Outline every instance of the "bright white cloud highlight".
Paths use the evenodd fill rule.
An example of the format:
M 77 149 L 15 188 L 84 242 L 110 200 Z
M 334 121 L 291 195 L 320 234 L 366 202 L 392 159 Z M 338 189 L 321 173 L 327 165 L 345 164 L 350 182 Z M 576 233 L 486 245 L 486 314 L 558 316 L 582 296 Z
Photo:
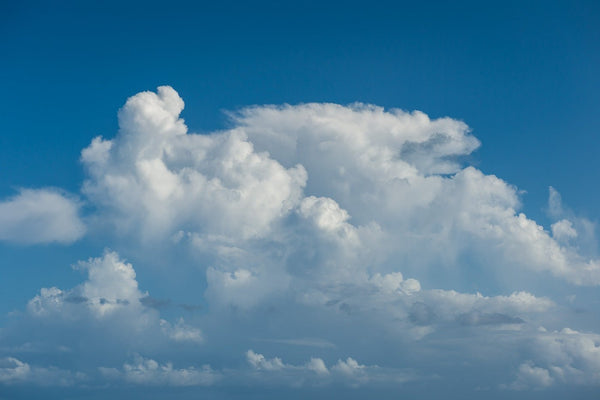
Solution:
M 151 297 L 139 288 L 135 268 L 112 251 L 77 265 L 88 279 L 71 289 L 43 288 L 29 303 L 21 325 L 4 333 L 5 337 L 61 343 L 61 333 L 75 331 L 81 351 L 91 355 L 97 343 L 151 356 L 128 361 L 109 359 L 99 371 L 106 378 L 137 385 L 208 386 L 223 381 L 238 384 L 300 386 L 335 384 L 353 387 L 369 384 L 397 384 L 416 378 L 412 370 L 397 368 L 401 360 L 394 358 L 399 347 L 415 362 L 432 362 L 461 353 L 465 365 L 475 365 L 478 350 L 508 353 L 520 345 L 530 353 L 505 362 L 517 367 L 504 388 L 523 390 L 548 387 L 559 383 L 599 385 L 598 335 L 567 330 L 551 333 L 531 330 L 546 321 L 555 322 L 566 309 L 539 285 L 530 285 L 539 278 L 554 285 L 600 285 L 600 262 L 589 249 L 595 225 L 566 211 L 556 190 L 550 188 L 549 209 L 553 224 L 545 228 L 521 212 L 519 190 L 504 180 L 461 162 L 480 145 L 463 121 L 368 105 L 305 104 L 294 106 L 254 106 L 232 114 L 229 129 L 203 134 L 191 133 L 180 116 L 185 103 L 173 89 L 164 85 L 155 92 L 143 92 L 129 98 L 119 113 L 119 130 L 115 138 L 96 137 L 80 156 L 88 175 L 81 191 L 94 209 L 89 230 L 115 233 L 115 240 L 138 251 L 191 252 L 184 261 L 166 265 L 163 273 L 197 271 L 207 280 L 191 285 L 205 309 L 197 318 L 176 318 L 173 324 L 151 306 Z M 26 191 L 0 205 L 0 239 L 27 243 L 70 242 L 84 234 L 78 216 L 78 203 L 54 191 Z M 292 351 L 270 358 L 252 350 L 245 352 L 245 368 L 177 367 L 186 351 L 225 352 L 236 351 L 236 357 L 255 343 Z M 17 382 L 34 367 L 11 357 L 0 374 L 3 383 Z M 364 364 L 365 354 L 382 354 L 395 368 Z M 31 321 L 54 332 L 43 339 L 27 328 Z M 478 287 L 490 287 L 495 295 L 477 292 Z M 357 340 L 371 335 L 377 336 L 371 343 Z M 320 350 L 323 358 L 304 352 Z M 39 225 L 42 233 L 27 234 Z

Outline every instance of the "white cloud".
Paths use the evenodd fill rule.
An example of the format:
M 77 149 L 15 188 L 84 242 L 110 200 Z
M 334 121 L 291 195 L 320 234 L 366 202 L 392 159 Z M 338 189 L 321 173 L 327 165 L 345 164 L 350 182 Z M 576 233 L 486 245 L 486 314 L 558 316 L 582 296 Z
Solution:
M 131 97 L 119 113 L 120 133 L 112 140 L 95 139 L 81 154 L 89 175 L 83 191 L 121 232 L 148 239 L 189 242 L 198 253 L 207 256 L 207 296 L 213 305 L 248 309 L 290 293 L 333 292 L 346 285 L 371 286 L 413 294 L 421 291 L 421 282 L 412 278 L 394 283 L 394 277 L 440 269 L 463 270 L 460 260 L 470 256 L 490 276 L 528 269 L 535 272 L 547 272 L 576 284 L 600 284 L 600 262 L 580 256 L 575 247 L 568 247 L 520 212 L 518 190 L 497 177 L 470 167 L 462 168 L 459 158 L 469 154 L 480 145 L 463 122 L 448 118 L 432 119 L 420 112 L 410 113 L 359 104 L 348 106 L 325 104 L 251 107 L 232 115 L 233 128 L 205 135 L 189 133 L 180 115 L 184 103 L 171 87 L 160 87 L 156 93 L 144 92 Z
M 30 320 L 64 332 L 81 331 L 83 336 L 78 341 L 83 345 L 89 341 L 93 342 L 97 331 L 107 332 L 114 341 L 132 346 L 147 346 L 154 341 L 165 343 L 169 341 L 194 344 L 203 343 L 203 336 L 201 330 L 188 324 L 181 318 L 174 324 L 160 318 L 158 310 L 145 306 L 142 300 L 148 296 L 147 292 L 140 291 L 133 266 L 119 258 L 118 253 L 108 251 L 100 258 L 91 258 L 87 261 L 78 263 L 75 268 L 86 272 L 88 276 L 84 282 L 69 290 L 62 290 L 56 287 L 42 288 L 38 294 L 28 302 L 26 315 L 23 324 Z M 23 335 L 22 340 L 36 332 L 14 332 L 15 336 Z M 45 341 L 56 340 L 61 342 L 61 336 L 53 337 L 49 333 Z
M 57 288 L 42 288 L 39 294 L 29 301 L 28 309 L 33 315 L 40 316 L 52 315 L 57 318 L 63 316 L 66 309 L 89 311 L 95 318 L 102 318 L 115 313 L 124 312 L 134 314 L 145 312 L 139 299 L 147 295 L 139 290 L 135 272 L 131 264 L 123 262 L 115 252 L 106 251 L 102 258 L 91 258 L 86 262 L 79 262 L 77 268 L 87 271 L 88 278 L 85 282 L 71 290 L 64 291 Z
M 555 221 L 551 226 L 553 237 L 559 242 L 567 247 L 575 248 L 582 255 L 592 258 L 597 256 L 598 242 L 596 239 L 596 224 L 588 219 L 578 215 L 564 205 L 560 194 L 554 187 L 549 187 L 548 209 L 547 210 L 550 217 Z
M 573 227 L 572 222 L 566 219 L 563 219 L 551 225 L 552 235 L 554 238 L 560 241 L 564 241 L 573 238 L 577 238 L 577 231 Z
M 312 357 L 308 363 L 306 364 L 306 368 L 309 370 L 313 371 L 320 375 L 328 375 L 329 371 L 326 366 L 324 362 L 321 358 L 316 358 Z
M 517 374 L 517 380 L 507 387 L 514 390 L 524 390 L 534 388 L 543 388 L 551 385 L 554 383 L 554 379 L 550 376 L 550 372 L 546 369 L 534 366 L 531 362 L 527 362 L 520 365 Z
M 574 385 L 591 385 L 596 386 L 600 385 L 600 335 L 592 333 L 584 333 L 566 328 L 560 331 L 548 332 L 543 329 L 533 337 L 531 343 L 534 360 L 525 362 L 519 367 L 516 380 L 508 388 L 522 390 L 549 386 L 558 382 Z
M 356 387 L 370 383 L 386 384 L 393 383 L 397 384 L 416 379 L 415 373 L 407 369 L 391 369 L 381 368 L 375 365 L 368 366 L 360 364 L 350 356 L 344 360 L 339 360 L 329 369 L 323 359 L 312 356 L 307 363 L 296 365 L 284 363 L 279 357 L 269 359 L 251 350 L 246 353 L 248 362 L 255 371 L 251 376 L 255 379 L 260 378 L 268 381 L 272 384 L 284 384 L 293 386 L 335 384 L 341 384 Z
M 600 262 L 580 256 L 575 248 L 565 248 L 555 241 L 541 226 L 517 211 L 520 205 L 516 189 L 494 175 L 486 175 L 472 167 L 462 168 L 456 160 L 477 148 L 479 142 L 470 135 L 464 123 L 447 118 L 432 120 L 420 112 L 410 113 L 359 104 L 347 107 L 331 104 L 308 104 L 304 105 L 276 107 L 272 106 L 247 108 L 233 116 L 238 128 L 243 130 L 258 150 L 265 150 L 284 166 L 303 165 L 308 173 L 306 192 L 333 199 L 346 213 L 334 221 L 346 221 L 349 214 L 359 224 L 375 223 L 381 226 L 394 256 L 406 258 L 426 267 L 451 263 L 454 256 L 469 253 L 494 253 L 497 269 L 513 265 L 537 271 L 546 271 L 575 284 L 600 284 Z
M 105 377 L 113 379 L 121 379 L 129 383 L 139 385 L 164 386 L 210 386 L 220 379 L 220 374 L 214 371 L 207 364 L 199 368 L 192 367 L 176 369 L 172 363 L 161 364 L 152 359 L 136 356 L 132 363 L 125 363 L 121 369 L 101 367 L 100 371 Z
M 163 319 L 160 320 L 160 324 L 163 331 L 168 337 L 177 342 L 189 342 L 202 343 L 204 340 L 201 330 L 185 323 L 184 319 L 180 318 L 175 325 L 170 324 L 169 322 Z
M 79 217 L 79 203 L 74 198 L 68 197 L 56 190 L 50 189 L 21 189 L 17 195 L 0 203 L 0 240 L 25 244 L 51 243 L 55 242 L 65 244 L 71 243 L 82 237 L 87 229 Z
M 16 385 L 20 384 L 25 385 L 58 386 L 71 386 L 86 379 L 85 374 L 79 372 L 75 373 L 54 367 L 43 367 L 33 366 L 14 357 L 6 357 L 0 359 L 0 384 L 11 385 Z
M 262 369 L 270 371 L 273 370 L 280 370 L 286 367 L 283 363 L 280 358 L 267 359 L 261 354 L 256 353 L 252 350 L 248 350 L 246 354 L 247 359 L 250 365 L 257 369 Z
M 184 103 L 172 87 L 159 87 L 156 93 L 144 92 L 131 97 L 119 113 L 119 133 L 112 139 L 95 138 L 80 156 L 88 175 L 82 190 L 94 209 L 89 229 L 105 229 L 130 255 L 147 251 L 168 253 L 164 277 L 173 272 L 205 277 L 206 281 L 187 282 L 206 308 L 197 319 L 166 321 L 139 287 L 134 268 L 112 251 L 78 265 L 89 277 L 74 289 L 44 288 L 30 301 L 23 319 L 54 330 L 41 339 L 24 324 L 3 335 L 28 341 L 61 341 L 57 337 L 72 330 L 89 356 L 97 344 L 148 354 L 118 368 L 101 368 L 102 375 L 134 384 L 184 386 L 213 384 L 219 376 L 237 383 L 281 384 L 291 386 L 337 384 L 352 386 L 402 382 L 415 378 L 412 372 L 400 368 L 395 351 L 400 347 L 421 366 L 441 360 L 469 364 L 488 352 L 508 353 L 531 338 L 531 354 L 515 356 L 510 365 L 520 365 L 510 389 L 550 386 L 557 383 L 597 383 L 596 336 L 569 332 L 531 334 L 531 327 L 545 321 L 556 322 L 566 310 L 546 296 L 555 294 L 542 284 L 600 285 L 600 262 L 583 250 L 582 241 L 593 236 L 593 224 L 568 214 L 554 188 L 550 192 L 549 210 L 554 222 L 548 230 L 521 212 L 519 190 L 501 179 L 460 162 L 480 145 L 463 122 L 448 118 L 432 119 L 420 112 L 410 113 L 367 105 L 306 104 L 295 106 L 255 106 L 233 115 L 230 129 L 206 134 L 190 133 L 180 116 Z M 219 363 L 251 346 L 250 341 L 268 343 L 265 354 L 283 354 L 272 359 L 248 349 L 246 369 L 179 368 L 153 360 L 172 351 L 167 359 L 181 362 L 179 350 L 218 353 Z M 324 348 L 324 359 L 305 353 Z M 99 365 L 122 365 L 114 357 Z M 293 345 L 289 354 L 274 350 Z M 489 288 L 485 295 L 475 291 L 479 288 Z M 202 330 L 192 325 L 201 320 Z
M 392 293 L 399 291 L 407 295 L 410 295 L 419 292 L 421 288 L 420 282 L 412 278 L 404 280 L 401 272 L 394 272 L 383 276 L 378 273 L 371 277 L 369 281 L 384 292 Z
M 144 92 L 131 97 L 119 113 L 120 132 L 114 140 L 95 139 L 90 146 L 82 151 L 82 161 L 88 170 L 89 176 L 82 191 L 112 217 L 112 223 L 122 231 L 136 234 L 149 239 L 174 234 L 183 227 L 205 234 L 245 238 L 261 237 L 269 233 L 270 226 L 287 213 L 297 203 L 306 180 L 306 171 L 300 166 L 285 169 L 266 153 L 255 152 L 252 144 L 241 130 L 233 130 L 209 135 L 189 134 L 179 114 L 183 108 L 183 101 L 171 87 L 158 87 L 158 93 Z
M 366 368 L 364 365 L 360 365 L 357 361 L 350 357 L 345 360 L 338 360 L 337 364 L 332 369 L 351 376 L 359 373 Z

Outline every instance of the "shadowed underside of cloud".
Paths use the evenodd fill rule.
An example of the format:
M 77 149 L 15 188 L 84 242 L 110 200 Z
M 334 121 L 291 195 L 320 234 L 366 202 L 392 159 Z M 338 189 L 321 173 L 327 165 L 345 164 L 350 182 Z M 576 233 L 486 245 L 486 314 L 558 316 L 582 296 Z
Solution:
M 61 332 L 74 332 L 80 344 L 76 351 L 91 361 L 80 364 L 87 378 L 131 385 L 204 386 L 235 384 L 303 386 L 399 384 L 453 370 L 426 371 L 427 365 L 444 364 L 460 355 L 462 365 L 493 363 L 520 366 L 501 388 L 521 390 L 563 383 L 597 385 L 600 366 L 597 335 L 566 330 L 549 333 L 538 328 L 545 323 L 553 324 L 564 309 L 546 294 L 534 295 L 525 281 L 510 278 L 524 275 L 562 285 L 600 285 L 600 262 L 584 252 L 593 237 L 593 223 L 564 211 L 557 193 L 551 191 L 551 215 L 554 222 L 548 230 L 521 213 L 518 189 L 463 162 L 480 145 L 465 123 L 449 118 L 430 119 L 426 114 L 357 103 L 347 106 L 323 103 L 250 107 L 231 114 L 231 128 L 208 134 L 190 134 L 180 115 L 185 103 L 172 88 L 165 86 L 130 97 L 119 113 L 119 131 L 113 139 L 96 137 L 80 156 L 87 173 L 81 192 L 93 210 L 88 228 L 89 232 L 106 232 L 134 249 L 192 253 L 194 262 L 166 266 L 165 277 L 175 268 L 204 271 L 206 279 L 191 286 L 204 306 L 191 326 L 182 319 L 172 323 L 162 318 L 172 300 L 159 300 L 139 290 L 135 270 L 114 251 L 79 264 L 89 278 L 72 289 L 45 288 L 28 303 L 27 311 L 1 334 L 16 348 L 23 343 L 46 343 L 48 349 L 63 346 Z M 84 234 L 77 218 L 77 204 L 54 192 L 26 192 L 0 205 L 0 220 L 12 207 L 22 211 L 18 220 L 51 226 L 52 233 L 29 242 L 72 241 Z M 481 286 L 497 279 L 507 282 L 504 292 L 492 295 L 439 285 L 450 274 L 481 280 Z M 8 353 L 4 384 L 16 384 L 27 363 Z M 288 350 L 292 363 L 263 356 L 275 348 Z M 15 228 L 0 228 L 0 239 L 19 241 Z M 20 206 L 36 196 L 50 199 L 40 208 Z M 114 357 L 93 350 L 100 343 L 105 350 L 116 346 L 124 352 Z M 531 351 L 517 360 L 509 358 L 517 349 L 530 345 Z M 228 366 L 246 351 L 246 368 Z M 44 334 L 25 333 L 33 325 L 46 327 Z M 357 355 L 382 358 L 363 365 Z M 392 356 L 399 353 L 413 361 L 408 366 Z M 211 364 L 189 362 L 188 353 Z M 248 350 L 258 343 L 268 350 Z

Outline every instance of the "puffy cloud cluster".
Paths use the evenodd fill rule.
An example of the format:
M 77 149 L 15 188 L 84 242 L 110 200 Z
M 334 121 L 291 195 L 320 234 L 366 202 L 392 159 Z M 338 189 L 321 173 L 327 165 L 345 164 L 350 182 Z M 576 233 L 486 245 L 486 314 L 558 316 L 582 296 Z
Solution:
M 150 355 L 127 362 L 105 357 L 100 370 L 104 378 L 140 385 L 207 386 L 223 381 L 299 386 L 332 383 L 354 387 L 370 383 L 399 383 L 416 378 L 413 372 L 400 368 L 391 355 L 377 366 L 363 365 L 345 355 L 395 349 L 399 342 L 410 342 L 413 360 L 425 353 L 430 361 L 478 344 L 506 349 L 531 341 L 532 353 L 518 361 L 517 379 L 508 388 L 549 387 L 557 382 L 600 385 L 596 335 L 571 331 L 531 333 L 531 327 L 554 318 L 551 313 L 564 311 L 550 293 L 539 293 L 518 276 L 540 277 L 555 285 L 600 285 L 600 261 L 593 256 L 594 225 L 563 208 L 558 192 L 550 188 L 549 213 L 553 222 L 548 230 L 521 212 L 518 189 L 463 162 L 480 145 L 465 123 L 449 118 L 432 119 L 422 113 L 364 105 L 312 104 L 250 107 L 232 114 L 229 129 L 205 134 L 190 133 L 180 115 L 185 103 L 172 88 L 165 86 L 130 97 L 119 113 L 119 131 L 114 138 L 96 137 L 80 156 L 88 176 L 81 190 L 90 208 L 89 231 L 107 233 L 126 252 L 131 249 L 173 252 L 177 261 L 183 250 L 192 257 L 168 265 L 164 272 L 201 269 L 206 282 L 193 282 L 200 303 L 206 300 L 202 331 L 180 319 L 173 324 L 161 317 L 157 301 L 139 289 L 134 268 L 113 252 L 77 265 L 89 278 L 73 289 L 43 288 L 29 303 L 22 322 L 3 332 L 4 338 L 17 338 L 29 323 L 46 328 L 47 338 L 29 332 L 21 340 L 38 343 L 70 330 L 77 332 L 82 353 L 110 338 L 123 351 Z M 78 217 L 79 203 L 53 190 L 25 191 L 0 205 L 0 239 L 27 243 L 72 242 L 86 230 Z M 330 356 L 292 365 L 250 350 L 245 354 L 250 370 L 178 367 L 157 360 L 175 346 L 209 344 L 212 352 L 246 350 L 254 340 L 285 348 L 291 346 L 327 349 Z M 0 381 L 11 383 L 33 368 L 15 358 L 6 358 Z M 376 335 L 378 339 L 353 348 L 358 338 Z M 435 347 L 435 340 L 447 340 L 453 348 Z M 479 287 L 493 287 L 494 295 L 476 292 Z M 305 336 L 319 339 L 268 339 Z
M 544 328 L 533 340 L 533 355 L 536 361 L 527 361 L 520 365 L 516 379 L 508 388 L 522 390 L 533 388 L 546 387 L 558 382 L 569 384 L 600 385 L 600 335 L 591 333 L 584 333 L 567 328 L 560 331 L 546 332 Z
M 295 106 L 256 106 L 231 114 L 233 128 L 209 134 L 190 134 L 180 115 L 185 103 L 172 88 L 164 86 L 154 92 L 142 92 L 130 98 L 119 113 L 120 133 L 113 139 L 96 138 L 81 154 L 89 175 L 82 192 L 97 206 L 103 221 L 108 220 L 123 233 L 154 240 L 187 240 L 213 264 L 207 273 L 209 296 L 215 302 L 248 307 L 296 285 L 361 280 L 370 272 L 382 273 L 430 271 L 437 268 L 462 269 L 460 259 L 468 256 L 492 274 L 513 268 L 549 272 L 574 284 L 600 284 L 600 266 L 597 260 L 583 257 L 567 240 L 577 234 L 567 221 L 556 221 L 551 233 L 519 211 L 518 190 L 500 179 L 471 167 L 462 168 L 461 159 L 480 145 L 463 122 L 448 118 L 432 119 L 420 112 L 410 113 L 367 105 L 306 104 Z M 403 265 L 393 265 L 401 258 Z
M 258 150 L 265 150 L 284 166 L 302 164 L 308 173 L 306 193 L 333 198 L 359 224 L 375 223 L 382 227 L 396 255 L 414 254 L 416 259 L 438 257 L 431 264 L 448 262 L 455 254 L 463 252 L 478 252 L 495 253 L 506 264 L 514 264 L 537 271 L 546 271 L 577 284 L 600 284 L 600 266 L 597 260 L 590 260 L 577 254 L 576 249 L 562 246 L 539 225 L 517 211 L 519 207 L 518 193 L 515 188 L 493 175 L 487 175 L 472 167 L 462 168 L 458 160 L 478 147 L 478 141 L 468 133 L 468 128 L 464 123 L 447 118 L 432 120 L 420 112 L 408 113 L 398 110 L 386 111 L 378 107 L 359 104 L 348 107 L 331 104 L 308 104 L 297 106 L 271 107 L 252 107 L 234 115 L 234 121 L 248 136 Z
M 0 384 L 13 385 L 30 385 L 53 386 L 71 386 L 79 382 L 86 380 L 86 375 L 80 372 L 76 373 L 54 367 L 47 368 L 43 367 L 33 366 L 14 357 L 5 357 L 0 360 Z
M 194 344 L 202 343 L 203 337 L 201 330 L 188 324 L 181 318 L 173 324 L 161 318 L 158 310 L 144 305 L 143 300 L 149 295 L 139 289 L 135 271 L 132 265 L 120 259 L 116 252 L 106 251 L 103 256 L 79 263 L 74 267 L 86 272 L 88 276 L 84 282 L 71 289 L 65 290 L 54 287 L 41 289 L 39 293 L 28 302 L 26 314 L 15 326 L 11 326 L 6 335 L 15 339 L 32 342 L 44 341 L 47 346 L 74 346 L 69 341 L 69 336 L 74 333 L 80 337 L 76 342 L 77 351 L 93 352 L 93 347 L 100 345 L 96 341 L 105 335 L 111 339 L 100 339 L 103 345 L 121 347 L 131 350 L 136 349 L 140 350 L 162 343 L 176 342 Z M 46 328 L 42 333 L 35 330 L 27 332 L 27 326 L 32 325 Z
M 256 152 L 243 131 L 234 129 L 229 131 L 210 135 L 187 134 L 187 128 L 179 115 L 183 108 L 183 101 L 172 88 L 164 86 L 158 89 L 158 93 L 144 92 L 130 98 L 119 114 L 120 132 L 114 140 L 107 140 L 97 137 L 82 153 L 81 159 L 88 171 L 89 179 L 84 183 L 83 192 L 102 209 L 119 229 L 150 239 L 175 233 L 183 228 L 211 236 L 225 236 L 244 239 L 267 235 L 271 225 L 287 213 L 299 199 L 306 180 L 306 171 L 300 166 L 286 169 L 266 154 Z
M 416 374 L 409 369 L 390 369 L 382 368 L 376 365 L 368 366 L 360 364 L 350 356 L 346 360 L 338 359 L 337 363 L 328 368 L 322 358 L 311 357 L 309 361 L 300 365 L 286 364 L 278 356 L 270 359 L 249 349 L 246 354 L 248 363 L 255 370 L 250 376 L 256 379 L 263 379 L 268 381 L 272 384 L 285 384 L 293 386 L 330 384 L 335 383 L 356 387 L 370 383 L 399 384 L 417 379 Z
M 182 368 L 178 369 L 174 368 L 172 363 L 161 364 L 154 360 L 137 355 L 131 363 L 125 363 L 121 369 L 101 367 L 100 371 L 106 378 L 113 379 L 121 379 L 128 383 L 139 385 L 164 386 L 208 386 L 214 384 L 219 378 L 219 374 L 214 371 L 207 364 L 198 369 L 194 367 Z
M 79 216 L 79 203 L 76 199 L 67 196 L 59 191 L 51 189 L 21 189 L 17 195 L 6 200 L 0 202 L 0 240 L 24 244 L 50 243 L 55 242 L 65 244 L 72 243 L 82 237 L 87 229 Z

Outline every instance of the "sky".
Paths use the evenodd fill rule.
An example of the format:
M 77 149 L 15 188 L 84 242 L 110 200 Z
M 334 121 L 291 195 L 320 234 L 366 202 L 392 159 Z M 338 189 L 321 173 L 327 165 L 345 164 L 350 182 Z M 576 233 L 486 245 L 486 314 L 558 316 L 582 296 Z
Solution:
M 600 216 L 596 149 L 600 149 L 600 7 L 593 1 L 418 2 L 198 2 L 112 1 L 1 2 L 0 7 L 0 76 L 5 94 L 0 99 L 0 399 L 163 399 L 397 398 L 502 399 L 596 399 L 600 390 L 600 258 L 597 235 Z

